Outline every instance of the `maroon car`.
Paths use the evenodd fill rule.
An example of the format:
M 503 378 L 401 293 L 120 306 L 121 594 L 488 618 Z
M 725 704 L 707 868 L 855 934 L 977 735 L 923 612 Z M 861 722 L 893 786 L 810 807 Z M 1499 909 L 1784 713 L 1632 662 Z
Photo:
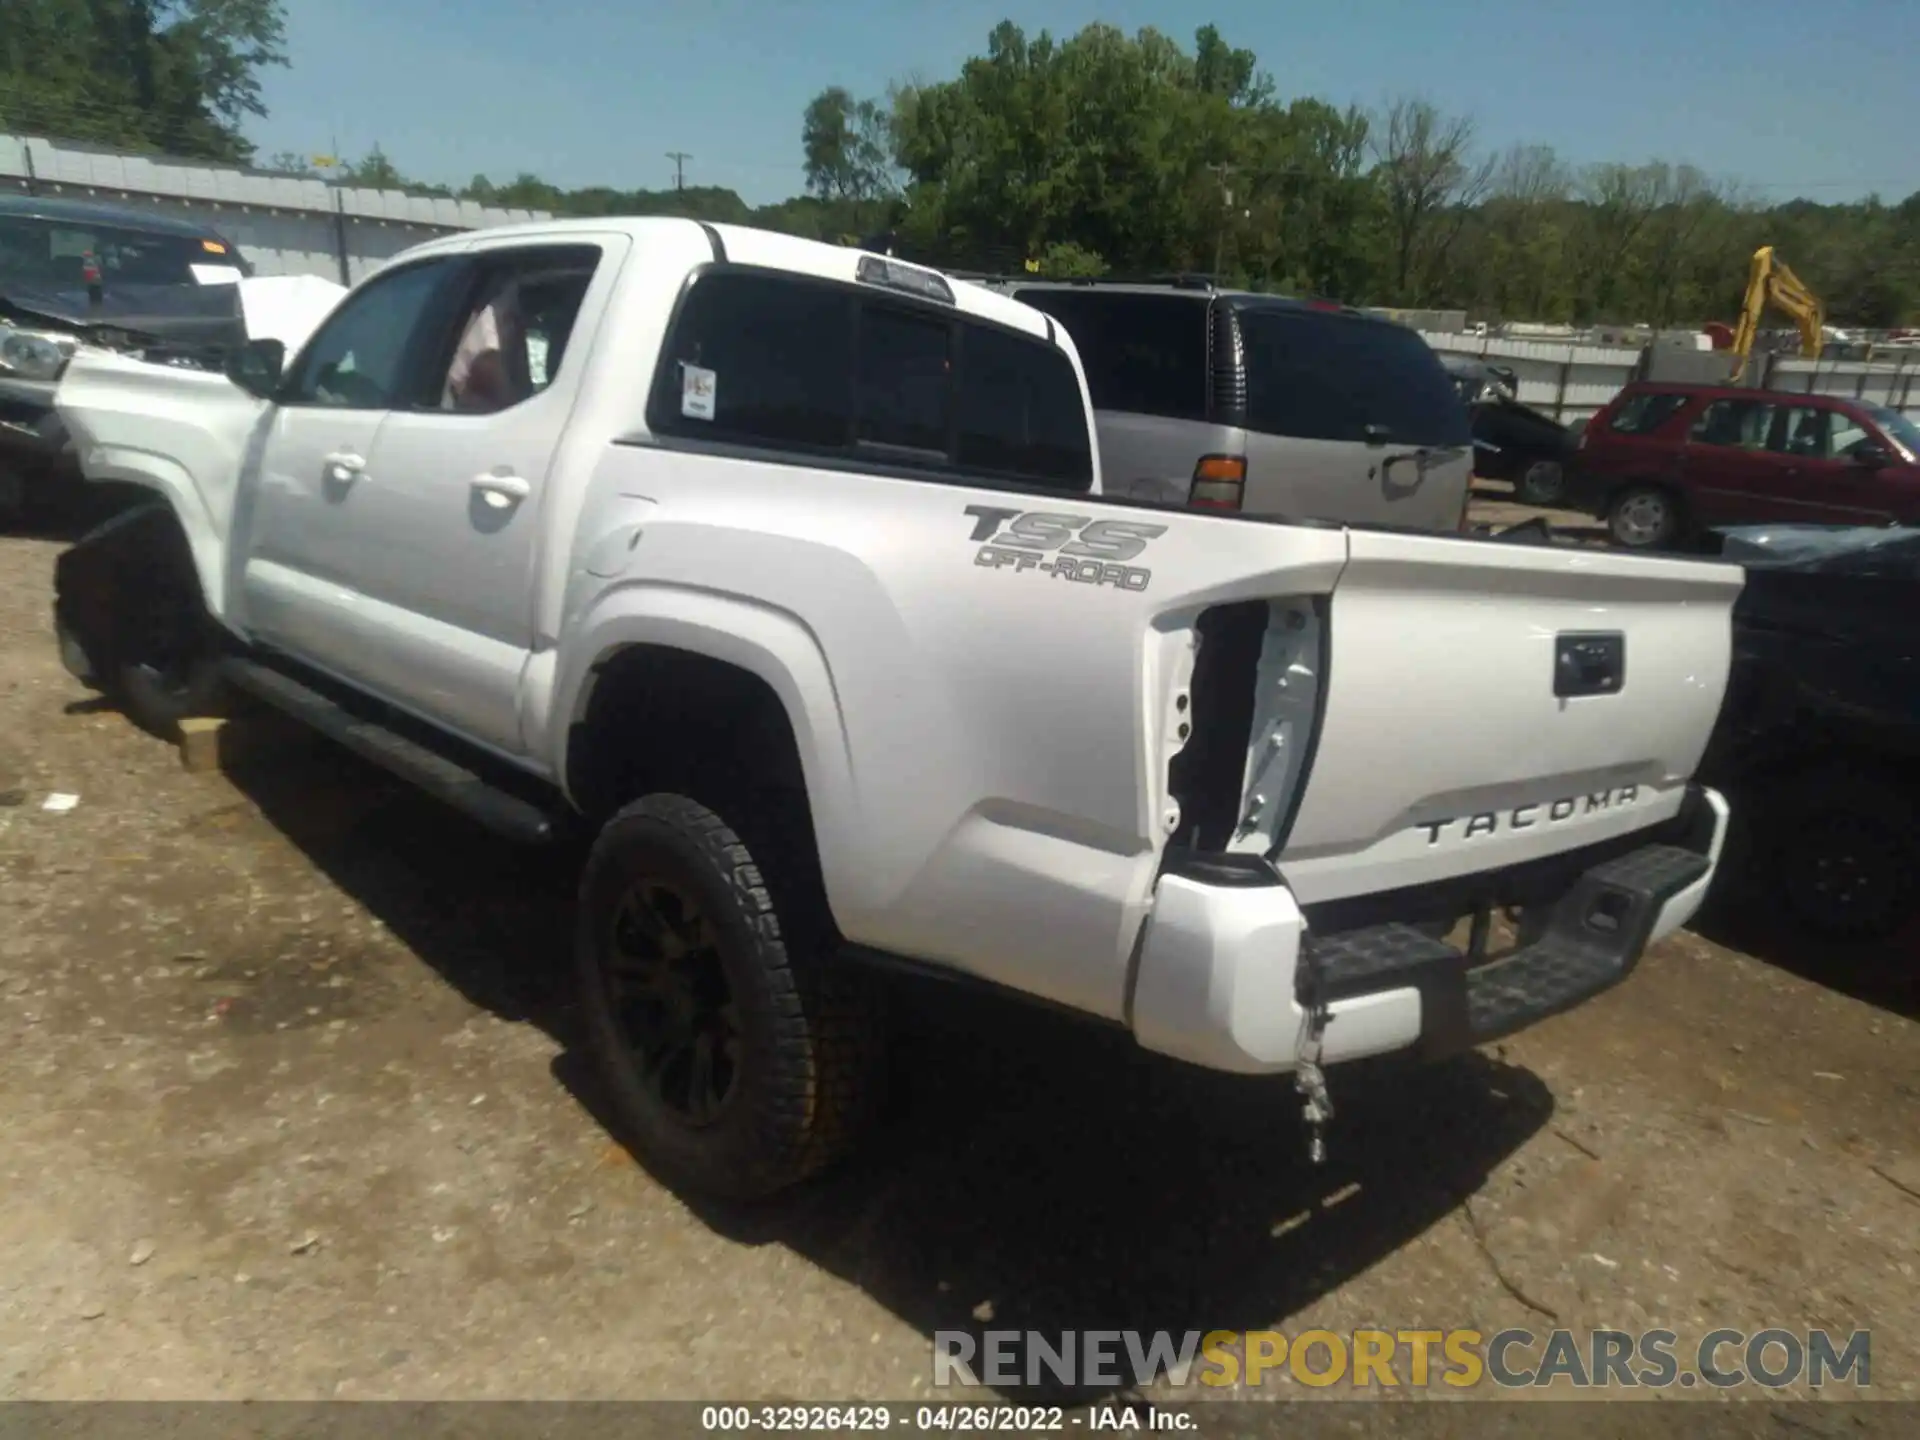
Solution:
M 1646 381 L 1630 383 L 1588 423 L 1573 457 L 1572 504 L 1605 520 L 1615 543 L 1628 548 L 1665 548 L 1708 526 L 1785 523 L 1859 525 L 1920 523 L 1920 426 L 1896 410 L 1858 399 L 1723 386 L 1666 384 Z

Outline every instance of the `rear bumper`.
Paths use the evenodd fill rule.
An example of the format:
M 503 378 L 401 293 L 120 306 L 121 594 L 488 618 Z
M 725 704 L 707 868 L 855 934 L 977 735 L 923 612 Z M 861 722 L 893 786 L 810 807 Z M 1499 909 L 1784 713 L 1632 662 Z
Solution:
M 1414 890 L 1370 898 L 1360 911 L 1349 901 L 1314 923 L 1277 873 L 1188 865 L 1162 875 L 1140 950 L 1128 1022 L 1143 1047 L 1216 1070 L 1250 1074 L 1289 1072 L 1306 1055 L 1308 1003 L 1317 998 L 1327 1013 L 1317 1059 L 1328 1065 L 1401 1050 L 1434 1060 L 1501 1038 L 1613 988 L 1630 974 L 1646 949 L 1690 921 L 1712 884 L 1727 830 L 1728 806 L 1718 793 L 1696 784 L 1679 816 L 1654 830 L 1483 880 L 1482 904 L 1522 903 L 1543 921 L 1525 946 L 1491 961 L 1432 937 L 1435 906 L 1455 903 L 1461 887 L 1450 886 L 1443 897 Z

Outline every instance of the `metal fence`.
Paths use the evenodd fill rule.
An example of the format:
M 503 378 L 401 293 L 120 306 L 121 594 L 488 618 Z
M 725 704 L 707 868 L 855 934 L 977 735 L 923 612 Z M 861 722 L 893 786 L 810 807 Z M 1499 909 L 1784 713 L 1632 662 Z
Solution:
M 1422 335 L 1436 350 L 1482 358 L 1512 368 L 1519 382 L 1519 400 L 1569 424 L 1583 422 L 1607 404 L 1630 380 L 1646 377 L 1696 383 L 1727 383 L 1734 362 L 1726 351 L 1697 352 L 1662 346 L 1626 348 L 1495 338 L 1422 330 Z M 1790 392 L 1846 396 L 1882 404 L 1920 419 L 1920 356 L 1900 355 L 1891 360 L 1809 360 L 1777 354 L 1754 354 L 1747 382 L 1757 387 Z
M 1513 369 L 1519 384 L 1519 400 L 1566 423 L 1583 422 L 1610 401 L 1626 383 L 1637 375 L 1645 356 L 1644 350 L 1565 343 L 1557 341 L 1482 338 L 1463 333 L 1423 331 L 1419 332 L 1437 350 L 1481 358 Z
M 62 140 L 0 134 L 0 190 L 104 202 L 205 223 L 233 240 L 261 275 L 315 275 L 350 285 L 400 250 L 434 237 L 463 230 L 551 218 L 546 212 L 488 207 L 473 202 L 354 187 L 325 181 L 104 149 Z

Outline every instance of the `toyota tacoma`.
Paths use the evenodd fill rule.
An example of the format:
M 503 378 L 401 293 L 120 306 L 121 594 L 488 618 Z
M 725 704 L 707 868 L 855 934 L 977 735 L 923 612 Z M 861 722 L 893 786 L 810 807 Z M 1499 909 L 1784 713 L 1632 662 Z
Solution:
M 896 259 L 748 229 L 660 218 L 553 222 L 449 236 L 406 251 L 357 286 L 296 352 L 254 340 L 221 375 L 79 349 L 57 397 L 89 478 L 146 486 L 153 496 L 62 554 L 54 609 L 67 666 L 162 735 L 238 691 L 282 709 L 515 840 L 588 839 L 574 944 L 585 1026 L 635 1151 L 670 1182 L 729 1196 L 771 1195 L 843 1153 L 869 1112 L 883 1035 L 874 968 L 898 964 L 998 986 L 1126 1029 L 1146 1049 L 1218 1071 L 1294 1077 L 1316 1149 L 1328 1112 L 1325 1067 L 1395 1051 L 1437 1058 L 1501 1036 L 1613 986 L 1696 909 L 1716 867 L 1728 808 L 1692 781 L 1727 681 L 1738 565 L 1168 509 L 1106 495 L 1083 367 L 1064 327 L 1028 305 Z M 1496 912 L 1517 921 L 1504 953 L 1490 938 Z

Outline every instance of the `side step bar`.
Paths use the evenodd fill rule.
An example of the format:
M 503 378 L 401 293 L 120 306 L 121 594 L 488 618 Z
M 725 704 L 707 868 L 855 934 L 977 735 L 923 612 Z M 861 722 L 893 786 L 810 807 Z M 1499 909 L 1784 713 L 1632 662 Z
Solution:
M 535 804 L 514 795 L 470 769 L 381 723 L 358 716 L 316 689 L 274 667 L 242 656 L 231 656 L 222 663 L 222 675 L 237 688 L 291 716 L 340 745 L 413 784 L 502 837 L 521 844 L 544 845 L 557 837 L 555 817 Z

